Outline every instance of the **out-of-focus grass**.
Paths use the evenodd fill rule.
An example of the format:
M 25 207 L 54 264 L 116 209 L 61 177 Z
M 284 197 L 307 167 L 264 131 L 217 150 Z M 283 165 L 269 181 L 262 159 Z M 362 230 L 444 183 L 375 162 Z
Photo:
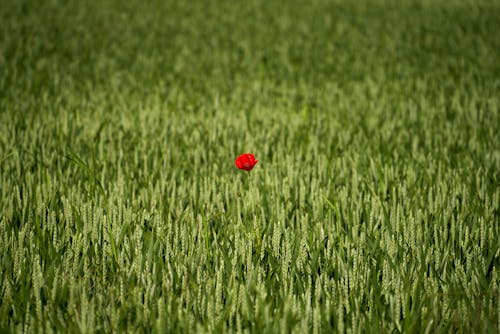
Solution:
M 152 331 L 351 332 L 497 332 L 499 327 L 499 250 L 498 227 L 500 144 L 499 99 L 499 1 L 373 1 L 369 2 L 315 1 L 308 5 L 298 1 L 248 1 L 244 2 L 104 1 L 68 2 L 0 1 L 0 330 L 5 331 L 139 332 Z M 248 177 L 232 165 L 235 156 L 250 150 L 260 161 Z

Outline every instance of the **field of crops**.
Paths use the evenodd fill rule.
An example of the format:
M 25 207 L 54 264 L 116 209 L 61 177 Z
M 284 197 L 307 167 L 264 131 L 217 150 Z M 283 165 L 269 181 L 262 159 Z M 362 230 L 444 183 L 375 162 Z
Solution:
M 500 243 L 500 2 L 481 0 L 268 1 L 260 0 L 238 1 L 18 1 L 0 0 L 0 332 L 163 333 L 239 332 L 246 333 L 373 333 L 500 332 Z M 250 151 L 260 161 L 250 173 L 235 168 L 235 157 Z

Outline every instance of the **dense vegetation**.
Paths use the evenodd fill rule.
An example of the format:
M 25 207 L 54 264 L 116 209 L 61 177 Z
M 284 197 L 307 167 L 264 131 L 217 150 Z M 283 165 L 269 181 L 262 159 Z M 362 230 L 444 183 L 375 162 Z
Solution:
M 493 332 L 499 331 L 500 80 L 500 3 L 496 1 L 254 1 L 0 1 L 0 332 L 31 332 L 269 332 Z M 259 162 L 249 174 L 234 167 L 234 157 L 243 152 L 253 152 Z

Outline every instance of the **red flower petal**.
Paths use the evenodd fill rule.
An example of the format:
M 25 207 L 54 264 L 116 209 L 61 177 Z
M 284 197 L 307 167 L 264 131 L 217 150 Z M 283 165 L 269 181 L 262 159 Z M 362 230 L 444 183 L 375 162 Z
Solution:
M 241 160 L 237 158 L 235 161 L 235 163 L 237 167 L 237 168 L 241 169 L 243 168 L 243 164 Z
M 255 158 L 253 154 L 249 153 L 245 153 L 238 156 L 235 161 L 235 164 L 237 168 L 242 169 L 248 171 L 252 170 L 255 165 L 258 161 Z

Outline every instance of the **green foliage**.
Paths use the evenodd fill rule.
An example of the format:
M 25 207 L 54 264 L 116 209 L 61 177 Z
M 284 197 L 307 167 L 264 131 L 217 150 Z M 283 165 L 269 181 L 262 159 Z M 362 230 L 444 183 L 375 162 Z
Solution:
M 499 286 L 500 122 L 499 1 L 488 1 L 298 1 L 148 1 L 0 1 L 0 332 L 304 332 L 414 332 L 499 332 Z M 243 152 L 253 152 L 259 162 L 249 175 L 234 168 L 234 157 Z

